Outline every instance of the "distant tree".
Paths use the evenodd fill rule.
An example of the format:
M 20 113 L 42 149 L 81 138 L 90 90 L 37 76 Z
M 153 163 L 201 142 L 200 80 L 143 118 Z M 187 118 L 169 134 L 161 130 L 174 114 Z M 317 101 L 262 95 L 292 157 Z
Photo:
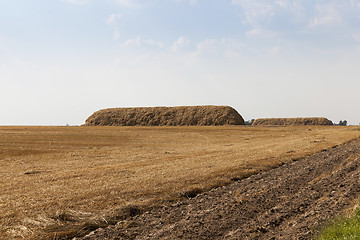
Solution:
M 245 121 L 245 125 L 252 125 L 252 123 L 256 120 L 254 119 L 250 119 L 252 120 Z
M 340 126 L 347 126 L 347 120 L 340 120 L 338 124 Z

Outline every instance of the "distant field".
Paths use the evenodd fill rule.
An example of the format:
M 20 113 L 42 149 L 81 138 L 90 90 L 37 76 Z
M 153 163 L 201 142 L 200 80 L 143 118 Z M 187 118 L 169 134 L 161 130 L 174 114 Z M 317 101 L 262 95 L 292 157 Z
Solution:
M 226 127 L 0 127 L 0 239 L 27 238 L 41 229 L 54 238 L 80 230 L 71 227 L 86 222 L 89 229 L 97 224 L 102 225 L 148 207 L 158 205 L 165 201 L 177 201 L 213 187 L 227 184 L 234 180 L 280 165 L 284 162 L 291 161 L 351 140 L 360 136 L 360 127 L 316 126 L 274 127 L 224 126 Z M 123 209 L 130 209 L 127 214 Z M 88 226 L 92 220 L 94 225 Z

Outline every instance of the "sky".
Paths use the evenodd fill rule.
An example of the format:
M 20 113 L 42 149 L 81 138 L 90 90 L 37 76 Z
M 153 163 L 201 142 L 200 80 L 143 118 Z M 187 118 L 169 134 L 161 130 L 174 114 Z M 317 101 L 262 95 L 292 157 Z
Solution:
M 228 105 L 234 107 L 245 120 L 272 117 L 326 117 L 336 123 L 340 120 L 347 120 L 349 124 L 360 125 L 359 96 L 360 78 L 360 0 L 45 0 L 0 0 L 0 125 L 80 125 L 95 111 L 106 108 L 119 107 L 136 107 L 202 105 Z

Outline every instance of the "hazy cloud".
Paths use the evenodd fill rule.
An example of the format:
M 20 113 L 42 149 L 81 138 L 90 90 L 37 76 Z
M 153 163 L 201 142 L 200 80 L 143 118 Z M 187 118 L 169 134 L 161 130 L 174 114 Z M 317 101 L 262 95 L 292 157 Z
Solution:
M 286 31 L 286 29 L 292 29 L 292 31 L 296 31 L 299 27 L 303 26 L 303 27 L 307 26 L 308 21 L 306 15 L 306 13 L 301 0 L 253 0 L 232 0 L 232 4 L 241 8 L 242 24 L 251 28 L 251 30 L 246 31 L 246 35 L 250 37 L 268 37 L 275 36 L 277 32 Z
M 106 23 L 114 29 L 114 36 L 113 34 L 114 39 L 118 39 L 120 37 L 119 22 L 119 21 L 122 17 L 122 15 L 120 14 L 111 14 L 106 21 Z
M 108 18 L 106 22 L 110 25 L 114 24 L 123 16 L 120 14 L 111 14 Z
M 330 3 L 322 4 L 318 4 L 315 6 L 316 12 L 316 16 L 311 20 L 310 25 L 312 27 L 325 26 L 329 26 L 338 25 L 342 23 L 342 17 L 340 12 L 339 11 L 341 6 L 337 5 L 339 4 L 334 2 L 328 2 Z
M 194 5 L 198 3 L 198 0 L 174 0 L 174 2 L 178 2 L 179 3 L 180 2 L 189 1 L 190 5 Z
M 243 22 L 243 24 L 247 24 L 253 26 L 257 26 L 257 27 L 267 23 L 270 19 L 275 13 L 274 4 L 269 1 L 251 0 L 232 0 L 232 4 L 240 6 L 243 10 L 244 17 Z
M 267 25 L 271 25 L 273 21 L 279 17 L 284 18 L 283 21 L 297 22 L 301 21 L 305 22 L 306 18 L 305 13 L 305 9 L 303 0 L 239 0 L 232 0 L 232 4 L 238 6 L 242 8 L 244 17 L 243 24 L 250 25 L 258 28 L 262 27 L 263 28 Z
M 123 43 L 123 46 L 126 47 L 152 47 L 163 48 L 164 46 L 164 44 L 162 42 L 153 40 L 154 39 L 142 39 L 139 37 L 135 38 L 129 39 Z
M 115 0 L 115 2 L 121 5 L 127 6 L 131 6 L 132 5 L 131 1 L 127 0 Z
M 269 50 L 270 55 L 271 54 L 278 54 L 280 52 L 281 48 L 280 46 L 276 46 L 272 48 Z
M 260 28 L 255 28 L 251 30 L 246 32 L 246 35 L 249 37 L 272 37 L 276 35 L 276 32 Z
M 353 35 L 352 35 L 355 41 L 360 42 L 360 33 L 353 33 Z
M 172 52 L 176 52 L 180 51 L 184 48 L 190 49 L 195 48 L 192 52 L 193 57 L 200 57 L 214 55 L 222 56 L 231 57 L 239 56 L 241 51 L 242 53 L 246 48 L 248 46 L 238 39 L 234 38 L 226 37 L 219 39 L 205 39 L 196 43 L 192 43 L 187 37 L 181 36 L 173 43 L 171 48 Z
M 175 51 L 179 51 L 182 48 L 186 46 L 190 43 L 190 40 L 187 38 L 183 36 L 180 37 L 180 38 L 175 41 L 172 45 L 172 51 L 177 52 Z
M 313 9 L 314 14 L 308 24 L 309 27 L 313 28 L 326 27 L 326 28 L 340 26 L 346 26 L 347 31 L 356 30 L 360 27 L 360 0 L 346 0 L 340 1 L 330 0 L 328 1 L 318 1 L 318 3 L 314 4 Z M 344 30 L 344 34 L 346 34 L 345 29 Z
M 242 43 L 240 40 L 232 38 L 222 38 L 221 41 L 222 46 L 224 49 L 224 55 L 227 57 L 236 57 L 240 56 L 240 52 L 246 47 L 246 44 Z
M 355 7 L 360 8 L 360 1 L 358 0 L 349 0 L 352 7 Z
M 349 35 L 351 38 L 351 32 L 360 27 L 360 0 L 344 0 L 340 1 L 332 0 L 320 0 L 316 1 L 304 0 L 231 0 L 231 3 L 241 9 L 240 14 L 243 25 L 250 28 L 250 30 L 245 30 L 248 37 L 270 37 L 279 36 L 285 34 L 293 35 L 293 33 L 304 34 L 311 32 L 314 34 L 322 34 L 321 28 L 330 28 L 342 26 L 347 26 L 347 30 L 343 29 L 343 35 Z M 355 40 L 358 38 L 353 36 Z
M 141 0 L 112 0 L 116 3 L 123 6 L 127 7 L 131 7 L 138 8 L 142 7 L 146 5 L 149 5 L 154 4 L 158 2 L 157 0 L 145 0 L 147 1 Z
M 223 38 L 222 37 L 221 42 L 225 47 L 233 50 L 237 50 L 241 49 L 247 45 L 243 43 L 240 40 L 232 38 Z
M 217 40 L 213 39 L 205 39 L 197 44 L 196 49 L 196 53 L 197 55 L 206 54 L 214 54 L 218 53 L 218 48 L 217 44 L 218 44 Z

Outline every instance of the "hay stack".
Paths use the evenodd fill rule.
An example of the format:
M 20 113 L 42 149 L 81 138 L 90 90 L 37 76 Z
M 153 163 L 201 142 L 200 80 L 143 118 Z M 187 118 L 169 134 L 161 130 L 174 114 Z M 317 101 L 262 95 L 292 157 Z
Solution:
M 312 117 L 310 118 L 272 118 L 256 119 L 252 125 L 293 125 L 297 126 L 308 125 L 334 125 L 331 121 L 326 118 L 320 117 Z
M 180 107 L 150 107 L 128 108 L 113 108 L 100 110 L 91 115 L 86 121 L 84 125 L 87 126 L 161 126 L 174 126 L 195 125 L 199 126 L 212 125 L 244 125 L 244 121 L 240 114 L 234 109 L 228 106 L 182 106 Z

